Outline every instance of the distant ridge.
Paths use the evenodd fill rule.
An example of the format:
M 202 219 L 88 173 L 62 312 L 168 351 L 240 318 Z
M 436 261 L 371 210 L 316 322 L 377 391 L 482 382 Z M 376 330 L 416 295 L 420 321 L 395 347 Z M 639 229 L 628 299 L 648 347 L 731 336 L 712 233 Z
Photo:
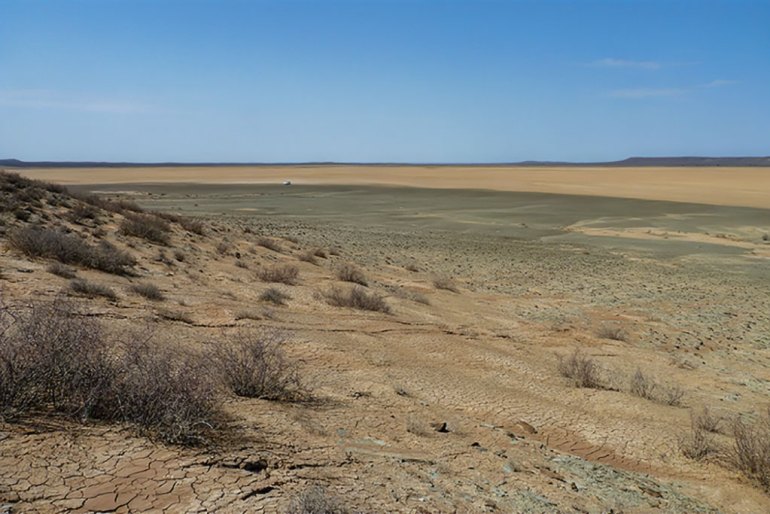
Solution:
M 737 167 L 770 167 L 770 156 L 764 157 L 709 157 L 685 156 L 683 157 L 631 157 L 620 161 L 594 162 L 528 161 L 505 163 L 384 163 L 332 162 L 260 163 L 243 163 L 221 162 L 197 163 L 170 162 L 152 163 L 78 161 L 74 162 L 58 161 L 23 161 L 16 159 L 0 159 L 0 167 L 17 168 L 114 168 L 137 167 L 195 167 L 228 166 L 250 166 L 254 167 L 267 166 L 407 166 L 489 166 L 512 167 L 542 167 L 553 166 L 576 167 Z

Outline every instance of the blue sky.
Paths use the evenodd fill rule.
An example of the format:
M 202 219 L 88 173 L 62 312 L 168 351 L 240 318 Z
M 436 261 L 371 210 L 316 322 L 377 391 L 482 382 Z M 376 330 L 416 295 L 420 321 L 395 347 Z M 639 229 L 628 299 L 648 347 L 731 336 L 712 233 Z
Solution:
M 532 159 L 586 161 L 662 155 L 770 155 L 770 0 L 617 1 L 367 0 L 208 0 L 0 0 L 0 156 L 32 160 L 222 161 L 506 162 Z

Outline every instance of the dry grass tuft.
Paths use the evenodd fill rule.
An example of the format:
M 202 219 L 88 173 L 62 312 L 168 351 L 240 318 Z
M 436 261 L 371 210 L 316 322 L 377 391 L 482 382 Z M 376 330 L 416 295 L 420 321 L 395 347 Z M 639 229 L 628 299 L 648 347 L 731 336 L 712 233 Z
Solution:
M 672 406 L 680 406 L 685 393 L 683 389 L 678 385 L 674 384 L 664 384 L 658 383 L 655 379 L 644 374 L 638 367 L 636 372 L 632 375 L 629 386 L 629 392 L 633 395 L 652 401 Z
M 269 302 L 278 305 L 285 305 L 287 300 L 291 299 L 290 295 L 289 295 L 274 287 L 271 287 L 262 292 L 258 298 L 262 301 Z
M 262 268 L 256 272 L 259 279 L 265 282 L 282 283 L 289 285 L 295 284 L 299 275 L 299 269 L 294 265 L 285 264 L 283 265 L 275 265 L 271 267 Z
M 48 272 L 66 279 L 71 279 L 76 277 L 76 270 L 73 269 L 59 262 L 54 262 L 46 268 Z
M 166 298 L 158 287 L 152 284 L 146 283 L 142 284 L 136 284 L 131 286 L 130 289 L 133 292 L 150 300 L 155 301 L 162 301 Z
M 323 295 L 330 305 L 341 307 L 348 307 L 363 310 L 382 312 L 387 314 L 391 312 L 390 308 L 385 301 L 383 297 L 373 292 L 369 293 L 362 287 L 357 285 L 350 289 L 346 290 L 335 286 Z
M 205 235 L 205 227 L 204 223 L 200 220 L 192 218 L 181 217 L 178 221 L 179 225 L 186 231 L 199 235 Z
M 70 291 L 90 298 L 103 297 L 115 301 L 117 300 L 117 295 L 112 289 L 107 286 L 82 279 L 74 279 L 69 284 Z
M 350 511 L 342 503 L 338 498 L 331 495 L 322 487 L 318 486 L 314 486 L 307 489 L 292 499 L 287 514 L 348 514 Z
M 442 276 L 433 278 L 433 284 L 436 289 L 447 290 L 456 293 L 460 292 L 452 279 L 448 277 Z
M 616 341 L 627 342 L 629 337 L 627 332 L 620 327 L 612 325 L 602 325 L 597 332 L 597 336 L 603 339 L 615 340 Z
M 691 430 L 689 434 L 678 439 L 679 448 L 683 455 L 694 460 L 702 460 L 718 452 L 718 448 L 712 435 L 707 431 L 700 424 L 695 416 L 691 415 Z
M 561 375 L 571 379 L 577 387 L 600 389 L 604 387 L 601 378 L 600 368 L 594 359 L 590 357 L 586 357 L 578 348 L 568 357 L 558 356 L 558 369 Z
M 301 253 L 298 257 L 298 260 L 305 262 L 307 262 L 313 264 L 317 264 L 317 262 L 315 254 L 313 251 L 306 251 Z
M 344 263 L 337 267 L 335 271 L 335 275 L 339 280 L 359 284 L 364 286 L 368 285 L 366 278 L 362 271 L 352 264 Z
M 276 252 L 281 252 L 281 248 L 278 242 L 270 238 L 264 237 L 260 237 L 256 242 L 256 244 L 263 247 Z

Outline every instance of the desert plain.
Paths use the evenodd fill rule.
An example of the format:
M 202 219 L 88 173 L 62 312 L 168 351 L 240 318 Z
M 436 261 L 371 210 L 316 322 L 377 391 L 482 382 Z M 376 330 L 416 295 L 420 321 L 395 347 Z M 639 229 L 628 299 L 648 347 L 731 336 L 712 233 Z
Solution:
M 283 334 L 285 353 L 307 393 L 299 402 L 222 394 L 221 406 L 228 416 L 225 439 L 196 446 L 172 444 L 136 431 L 131 425 L 79 420 L 38 412 L 0 423 L 0 512 L 432 512 L 769 512 L 767 485 L 734 463 L 735 423 L 761 423 L 770 403 L 770 168 L 595 168 L 311 165 L 305 166 L 9 169 L 27 178 L 66 185 L 76 200 L 44 198 L 24 215 L 4 212 L 0 244 L 0 291 L 5 305 L 26 305 L 65 296 L 77 302 L 80 317 L 99 320 L 109 331 L 150 330 L 157 345 L 196 350 L 226 343 L 230 334 L 251 330 Z M 50 273 L 51 258 L 26 255 L 9 242 L 9 235 L 32 223 L 68 231 L 91 241 L 104 239 L 137 259 L 131 274 L 121 275 L 75 266 L 77 278 L 110 287 L 113 297 L 87 297 L 72 288 L 71 279 Z M 125 212 L 101 212 L 76 218 L 69 213 L 88 194 L 133 201 L 144 209 L 203 221 L 202 233 L 186 231 L 172 222 L 167 242 L 151 242 L 120 230 Z M 348 291 L 352 286 L 380 299 L 384 308 L 369 310 L 337 305 L 329 291 Z M 294 266 L 296 278 L 274 284 L 261 270 Z M 151 283 L 162 292 L 162 299 L 148 299 L 131 291 L 137 283 Z M 345 266 L 359 271 L 356 287 L 339 273 Z M 580 365 L 591 365 L 593 381 L 581 382 Z M 312 501 L 337 505 L 337 510 L 311 510 Z M 270 288 L 284 294 L 278 303 L 263 295 Z M 706 415 L 712 422 L 705 431 L 697 422 Z

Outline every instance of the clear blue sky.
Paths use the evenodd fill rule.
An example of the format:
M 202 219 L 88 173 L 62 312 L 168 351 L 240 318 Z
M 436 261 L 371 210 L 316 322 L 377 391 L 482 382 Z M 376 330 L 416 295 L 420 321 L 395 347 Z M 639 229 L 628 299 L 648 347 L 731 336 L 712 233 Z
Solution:
M 770 0 L 617 1 L 353 0 L 209 0 L 0 0 L 0 157 L 34 160 L 226 161 L 318 161 L 491 162 L 529 160 L 612 160 L 634 155 L 770 155 Z

